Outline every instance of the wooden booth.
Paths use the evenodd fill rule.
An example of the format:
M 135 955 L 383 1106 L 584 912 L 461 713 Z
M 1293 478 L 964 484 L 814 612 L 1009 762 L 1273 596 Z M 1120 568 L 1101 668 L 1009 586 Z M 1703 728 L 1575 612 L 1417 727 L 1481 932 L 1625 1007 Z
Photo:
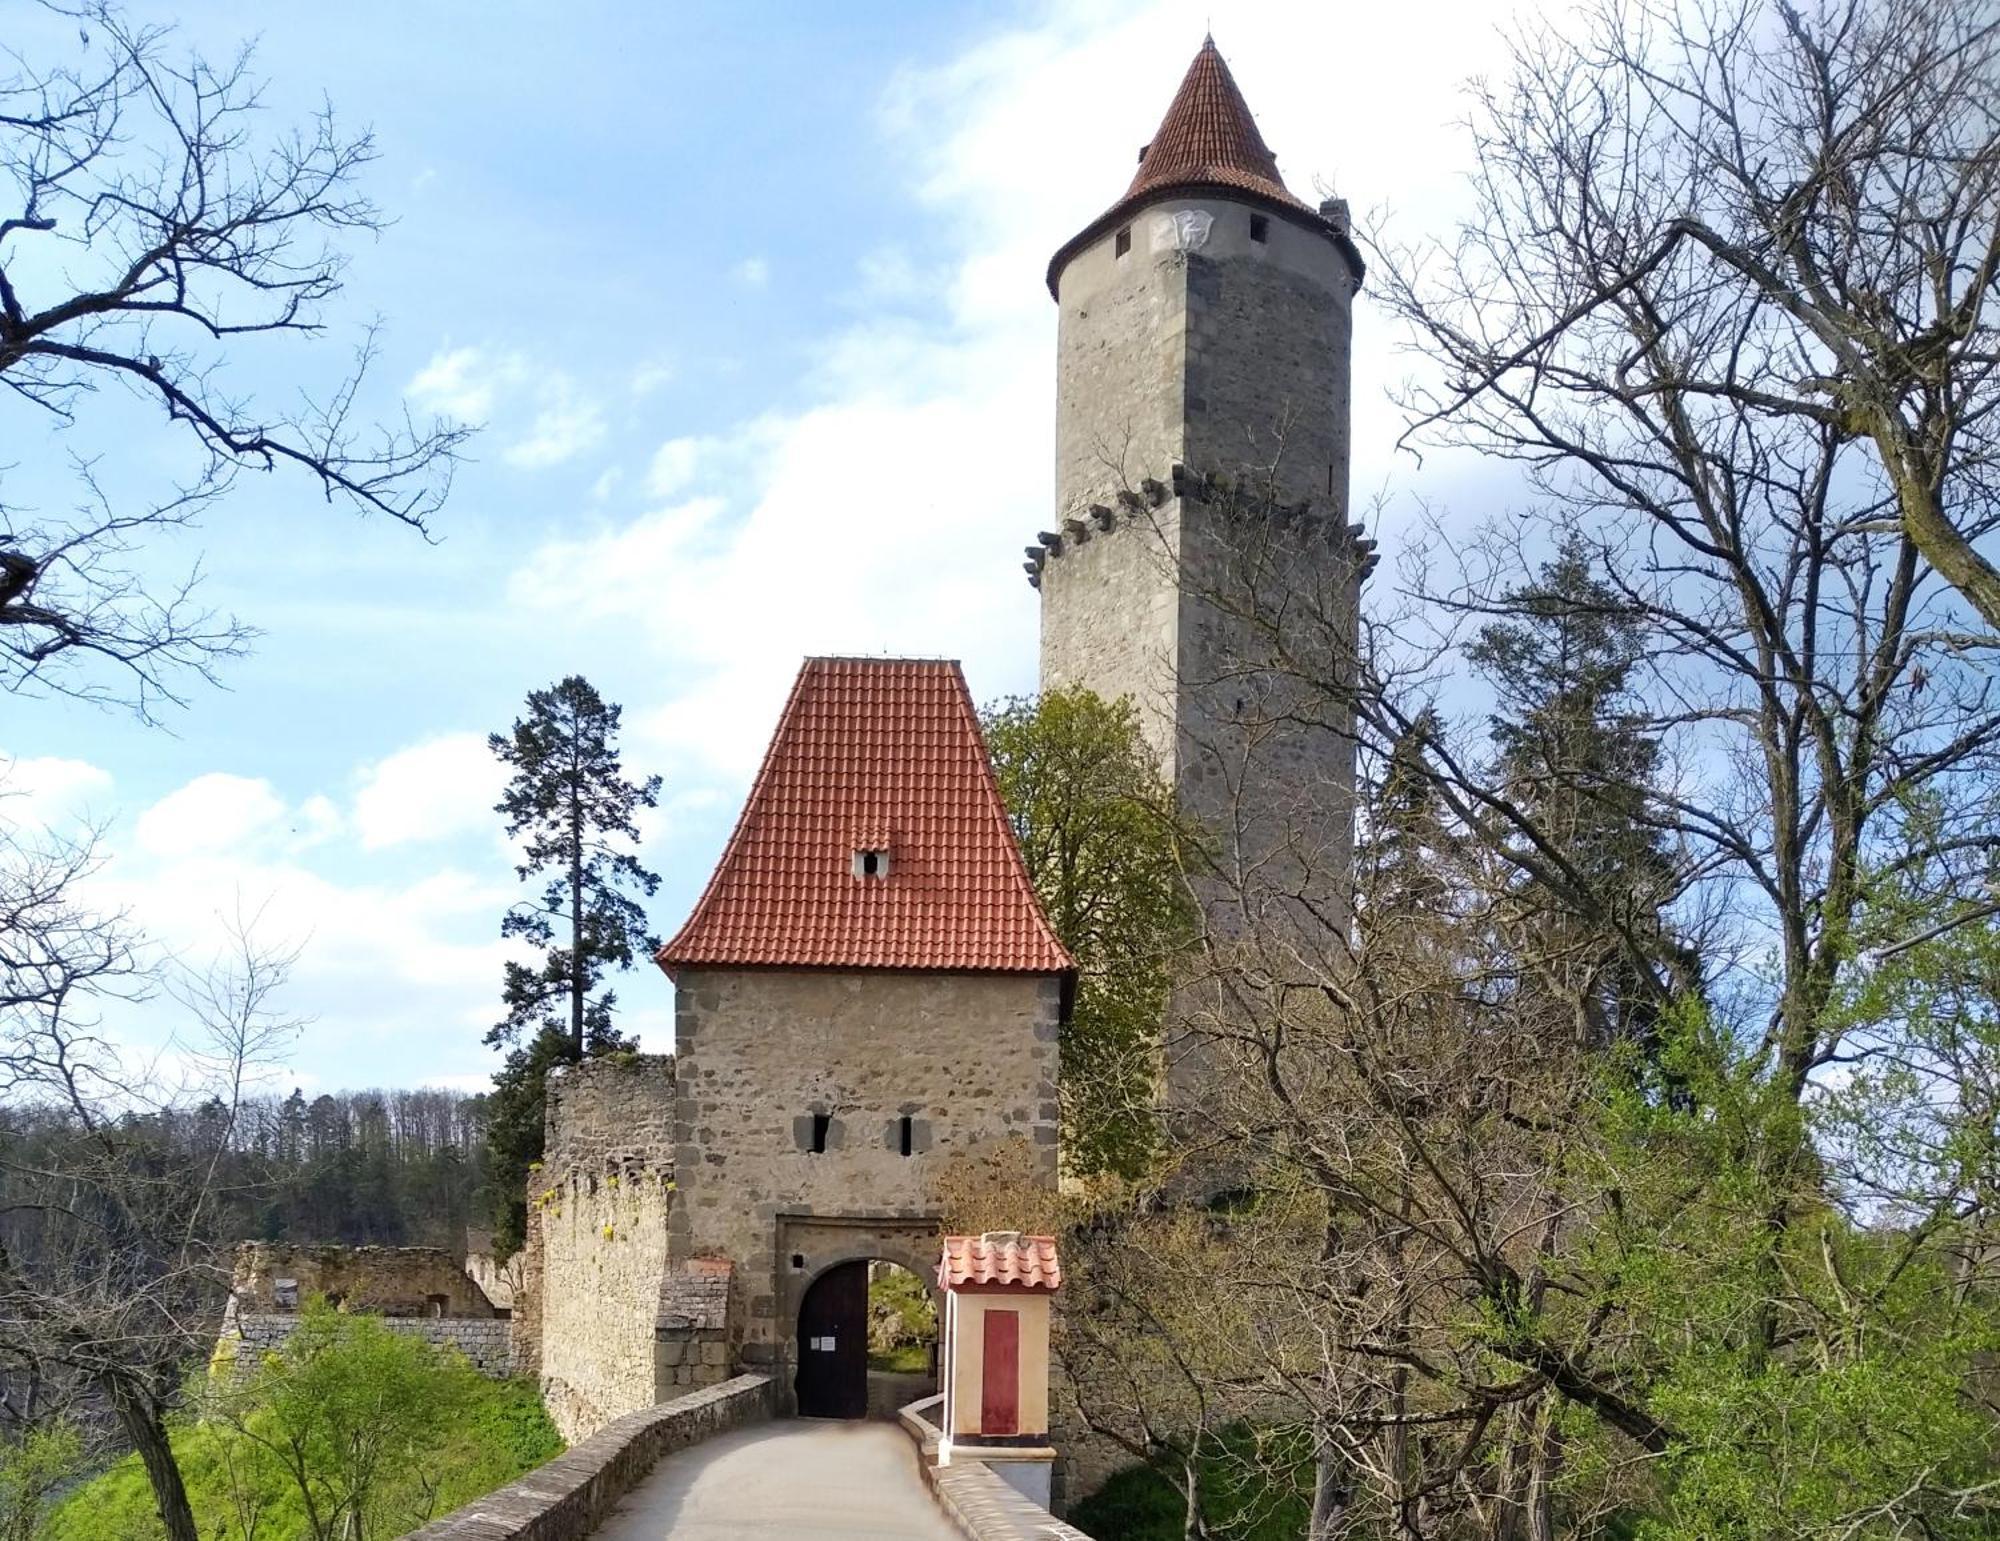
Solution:
M 944 1295 L 942 1386 L 944 1396 L 939 1465 L 950 1465 L 954 1454 L 983 1461 L 1033 1501 L 1047 1508 L 1054 1451 L 1048 1439 L 1050 1321 L 1053 1296 L 1062 1282 L 1054 1237 L 991 1231 L 980 1236 L 945 1236 L 937 1280 Z

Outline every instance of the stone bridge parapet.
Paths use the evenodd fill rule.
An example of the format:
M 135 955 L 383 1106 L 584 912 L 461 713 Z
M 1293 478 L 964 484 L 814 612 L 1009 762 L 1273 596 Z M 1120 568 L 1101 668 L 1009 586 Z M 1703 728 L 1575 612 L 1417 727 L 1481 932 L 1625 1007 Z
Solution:
M 592 1534 L 612 1509 L 664 1456 L 714 1435 L 771 1416 L 771 1381 L 764 1375 L 743 1375 L 703 1390 L 622 1416 L 529 1474 L 408 1535 L 403 1541 L 580 1541 Z
M 1094 1541 L 1090 1536 L 1058 1519 L 1017 1490 L 983 1461 L 962 1454 L 949 1467 L 937 1464 L 942 1433 L 936 1421 L 944 1398 L 934 1395 L 901 1408 L 898 1419 L 917 1445 L 924 1479 L 942 1509 L 969 1541 Z

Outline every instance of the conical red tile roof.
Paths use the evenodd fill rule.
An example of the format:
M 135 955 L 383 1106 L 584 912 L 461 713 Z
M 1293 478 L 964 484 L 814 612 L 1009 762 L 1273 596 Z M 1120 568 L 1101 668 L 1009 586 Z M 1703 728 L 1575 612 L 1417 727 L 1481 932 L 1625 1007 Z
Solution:
M 1013 837 L 960 668 L 951 661 L 813 658 L 801 670 L 734 832 L 687 924 L 655 957 L 670 974 L 685 966 L 848 967 L 1061 974 L 1074 967 L 1041 910 Z M 855 876 L 855 852 L 887 849 L 887 877 Z
M 1310 212 L 1284 185 L 1274 157 L 1263 140 L 1245 100 L 1211 37 L 1204 40 L 1154 137 L 1144 151 L 1138 169 L 1125 195 L 1128 200 L 1163 188 L 1220 187 L 1253 192 Z
M 1146 204 L 1174 194 L 1224 193 L 1269 209 L 1334 241 L 1360 280 L 1364 265 L 1350 237 L 1289 191 L 1227 65 L 1211 38 L 1205 38 L 1151 142 L 1144 148 L 1136 174 L 1120 201 L 1063 245 L 1051 260 L 1046 277 L 1051 293 L 1056 295 L 1062 269 L 1077 252 L 1131 217 Z

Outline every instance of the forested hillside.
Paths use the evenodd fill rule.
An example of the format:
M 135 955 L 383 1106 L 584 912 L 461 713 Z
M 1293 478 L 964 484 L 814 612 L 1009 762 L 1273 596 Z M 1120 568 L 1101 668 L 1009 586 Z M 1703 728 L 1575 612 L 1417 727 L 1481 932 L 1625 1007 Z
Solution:
M 221 1101 L 146 1116 L 156 1151 L 170 1150 L 204 1158 L 218 1150 L 220 1166 L 212 1194 L 219 1209 L 210 1233 L 225 1241 L 251 1239 L 461 1247 L 467 1227 L 485 1225 L 481 1190 L 489 1171 L 484 1142 L 484 1098 L 436 1088 L 346 1091 L 307 1098 L 302 1091 L 246 1098 L 233 1123 Z M 0 1108 L 0 1127 L 11 1150 L 24 1153 L 60 1134 L 53 1114 L 35 1107 Z

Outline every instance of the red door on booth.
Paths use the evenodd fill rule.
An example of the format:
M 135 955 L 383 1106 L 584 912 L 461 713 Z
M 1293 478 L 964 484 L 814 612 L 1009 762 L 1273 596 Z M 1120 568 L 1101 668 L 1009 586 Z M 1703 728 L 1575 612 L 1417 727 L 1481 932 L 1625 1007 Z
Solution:
M 983 1348 L 981 1414 L 980 1432 L 986 1436 L 1010 1436 L 1019 1432 L 1019 1315 L 1017 1311 L 988 1309 L 983 1315 Z

